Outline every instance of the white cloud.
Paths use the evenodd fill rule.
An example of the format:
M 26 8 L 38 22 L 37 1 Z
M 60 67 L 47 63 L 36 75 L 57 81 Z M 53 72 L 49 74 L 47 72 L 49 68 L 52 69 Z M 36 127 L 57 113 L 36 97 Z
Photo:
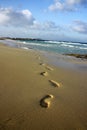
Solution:
M 49 6 L 48 9 L 52 11 L 59 10 L 63 10 L 64 8 L 64 3 L 58 2 L 60 1 L 55 1 L 55 3 Z
M 7 8 L 0 8 L 0 25 L 5 26 L 3 25 L 10 26 L 20 26 L 18 27 L 22 26 L 26 27 L 24 26 L 28 26 L 32 25 L 35 19 L 34 18 L 32 15 L 32 14 L 29 10 L 15 11 L 13 9 Z
M 11 8 L 0 8 L 0 26 L 6 27 L 6 30 L 9 26 L 9 30 L 13 28 L 13 29 L 19 27 L 17 28 L 22 28 L 24 31 L 24 29 L 27 30 L 33 30 L 37 31 L 35 30 L 42 31 L 52 31 L 56 30 L 57 31 L 61 30 L 61 27 L 60 26 L 55 24 L 55 23 L 51 21 L 47 21 L 43 22 L 42 23 L 37 21 L 38 20 L 35 20 L 32 14 L 29 10 L 25 9 L 27 10 L 22 10 L 20 11 L 14 10 Z
M 34 20 L 34 24 L 29 28 L 36 30 L 34 29 L 41 31 L 49 31 L 47 32 L 52 31 L 61 31 L 63 29 L 60 25 L 56 25 L 55 22 L 50 21 L 46 21 L 42 23 L 35 21 Z
M 73 30 L 79 33 L 82 33 L 87 35 L 87 23 L 82 21 L 76 20 L 78 21 L 74 21 L 74 26 L 73 24 L 72 30 Z
M 54 3 L 47 8 L 51 11 L 58 11 L 56 10 L 65 11 L 74 11 L 78 10 L 79 6 L 86 6 L 87 4 L 87 0 L 63 0 L 65 1 L 59 0 L 54 0 Z
M 51 21 L 48 21 L 44 23 L 45 28 L 48 29 L 55 29 L 59 27 L 55 24 L 55 23 Z
M 5 15 L 1 14 L 0 15 L 0 25 L 3 24 L 5 24 L 8 20 L 9 22 L 9 17 Z
M 42 37 L 40 38 L 53 37 L 51 36 L 55 37 L 55 35 L 60 34 L 61 31 L 62 33 L 62 27 L 60 25 L 56 25 L 56 23 L 52 21 L 38 22 L 40 21 L 35 20 L 32 14 L 29 10 L 25 9 L 27 10 L 22 10 L 20 11 L 14 10 L 10 8 L 0 8 L 0 36 L 4 36 L 19 37 Z
M 50 21 L 46 21 L 42 23 L 39 22 L 35 20 L 32 14 L 29 10 L 26 9 L 26 10 L 17 11 L 16 9 L 16 11 L 12 9 L 8 8 L 0 8 L 0 24 L 1 26 L 12 27 L 19 27 L 28 29 L 43 30 L 41 31 L 45 30 L 49 30 L 47 31 L 52 30 L 58 30 L 62 27 L 56 25 L 54 22 Z
M 5 23 L 9 21 L 9 16 L 7 15 L 9 10 L 5 9 L 5 11 L 2 7 L 0 10 L 0 25 L 2 25 L 7 24 Z
M 78 4 L 81 3 L 82 0 L 66 0 L 66 3 L 70 5 Z
M 70 5 L 82 5 L 82 6 L 86 4 L 87 4 L 87 0 L 66 0 L 66 3 Z

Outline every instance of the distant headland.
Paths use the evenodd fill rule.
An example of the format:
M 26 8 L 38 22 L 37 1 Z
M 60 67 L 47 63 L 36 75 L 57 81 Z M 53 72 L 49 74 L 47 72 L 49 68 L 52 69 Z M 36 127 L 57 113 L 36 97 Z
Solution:
M 0 37 L 0 40 L 10 39 L 13 40 L 30 40 L 41 41 L 45 41 L 43 39 L 37 38 L 21 38 L 17 37 L 19 38 L 16 38 L 12 37 L 14 38 L 10 37 Z

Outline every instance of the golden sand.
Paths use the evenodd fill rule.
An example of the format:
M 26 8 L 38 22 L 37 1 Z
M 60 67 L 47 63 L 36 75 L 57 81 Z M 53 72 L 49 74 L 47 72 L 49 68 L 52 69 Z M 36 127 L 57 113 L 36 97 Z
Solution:
M 13 48 L 1 45 L 0 46 L 0 130 L 87 130 L 87 73 L 85 70 L 84 72 L 69 70 L 71 69 L 66 69 L 49 65 L 49 67 L 43 66 L 45 65 L 40 65 L 40 64 L 43 60 L 39 53 L 32 50 L 29 50 L 31 51 L 21 49 Z M 50 104 L 49 108 L 43 108 L 40 104 L 41 98 L 42 100 L 45 95 L 49 95 L 47 94 L 53 95 L 51 96 L 56 97 L 51 101 L 50 99 Z M 57 82 L 61 84 L 61 87 L 57 88 L 58 87 L 53 87 L 49 81 L 50 80 L 52 80 Z M 41 74 L 42 72 L 46 72 L 50 75 L 46 76 L 42 76 Z M 52 71 L 46 68 L 53 68 Z

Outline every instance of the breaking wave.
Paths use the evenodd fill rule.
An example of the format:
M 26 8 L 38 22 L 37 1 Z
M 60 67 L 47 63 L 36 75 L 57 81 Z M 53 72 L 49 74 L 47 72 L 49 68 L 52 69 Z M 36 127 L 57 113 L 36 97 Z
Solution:
M 25 48 L 26 47 L 30 47 L 41 50 L 49 51 L 59 53 L 76 53 L 87 54 L 87 43 L 73 42 L 59 41 L 37 41 L 31 40 L 33 41 L 22 41 L 22 42 Z

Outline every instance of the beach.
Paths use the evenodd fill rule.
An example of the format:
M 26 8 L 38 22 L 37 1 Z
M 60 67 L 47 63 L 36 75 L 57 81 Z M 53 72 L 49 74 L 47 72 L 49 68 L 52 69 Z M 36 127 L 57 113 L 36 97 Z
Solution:
M 86 67 L 87 63 L 86 59 L 85 61 L 80 59 L 79 62 L 75 57 L 75 60 L 68 60 L 65 62 L 69 62 L 71 66 L 72 63 L 82 65 L 82 64 L 86 66 L 85 69 L 81 67 L 80 66 L 77 70 L 75 67 L 72 67 L 76 69 L 71 69 L 71 67 L 65 67 L 61 65 L 55 65 L 50 61 L 42 54 L 39 51 L 16 48 L 11 47 L 1 44 L 0 45 L 0 130 L 86 130 L 87 128 L 87 69 Z M 45 102 L 50 104 L 46 107 L 42 104 L 41 99 L 45 100 L 46 95 L 51 95 L 49 100 Z M 54 81 L 55 82 L 50 82 L 50 81 Z

